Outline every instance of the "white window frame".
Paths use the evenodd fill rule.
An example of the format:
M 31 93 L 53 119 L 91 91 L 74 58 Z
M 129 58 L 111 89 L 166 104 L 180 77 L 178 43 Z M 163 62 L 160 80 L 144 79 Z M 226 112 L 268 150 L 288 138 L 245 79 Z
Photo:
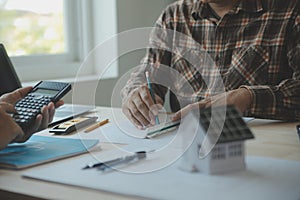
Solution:
M 92 49 L 96 45 L 110 37 L 117 32 L 116 0 L 64 0 L 65 24 L 63 25 L 67 25 L 65 38 L 66 38 L 67 53 L 55 55 L 40 55 L 26 56 L 10 57 L 22 82 L 41 80 L 69 78 L 75 78 L 79 68 L 80 68 L 81 64 Z M 95 75 L 102 70 L 92 66 L 84 68 L 79 75 L 84 76 L 88 76 Z M 102 23 L 103 18 L 107 19 L 107 17 L 111 17 L 110 26 Z M 102 35 L 98 33 L 105 29 Z M 117 74 L 115 73 L 111 76 L 117 76 Z M 96 23 L 99 18 L 100 23 Z M 117 73 L 117 63 L 115 67 Z

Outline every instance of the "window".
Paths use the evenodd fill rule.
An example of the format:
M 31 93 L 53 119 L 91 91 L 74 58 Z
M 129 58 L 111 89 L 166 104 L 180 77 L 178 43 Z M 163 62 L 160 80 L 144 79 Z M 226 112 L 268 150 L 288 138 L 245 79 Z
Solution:
M 115 1 L 97 0 L 28 0 L 24 1 L 16 0 L 0 0 L 0 42 L 4 44 L 22 81 L 34 81 L 44 79 L 55 79 L 75 77 L 80 66 L 85 57 L 87 56 L 91 49 L 106 38 L 108 32 L 110 36 L 116 33 L 116 19 L 111 20 L 112 27 L 105 27 L 105 37 L 99 38 L 103 35 L 99 34 L 104 25 L 100 23 L 103 17 L 111 16 L 115 18 L 116 12 Z M 84 69 L 81 75 L 92 75 L 93 73 L 101 71 L 93 66 Z M 100 22 L 97 21 L 99 17 Z
M 63 0 L 53 0 L 45 6 L 44 1 L 36 0 L 28 0 L 24 1 L 14 0 L 1 0 L 1 6 L 2 10 L 0 13 L 0 36 L 1 40 L 5 42 L 5 45 L 8 51 L 11 56 L 28 56 L 42 54 L 46 55 L 53 54 L 61 54 L 67 52 L 65 41 L 64 21 L 63 10 Z

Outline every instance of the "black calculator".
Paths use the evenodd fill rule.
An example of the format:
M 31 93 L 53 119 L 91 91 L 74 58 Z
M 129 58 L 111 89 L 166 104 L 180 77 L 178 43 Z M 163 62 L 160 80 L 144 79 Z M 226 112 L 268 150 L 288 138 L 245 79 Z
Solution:
M 17 111 L 17 113 L 13 115 L 13 117 L 16 123 L 19 124 L 23 131 L 26 132 L 33 124 L 38 114 L 40 114 L 43 106 L 47 105 L 51 102 L 55 103 L 58 101 L 71 90 L 71 84 L 67 83 L 58 82 L 44 81 L 40 81 L 26 97 L 17 102 L 15 107 Z

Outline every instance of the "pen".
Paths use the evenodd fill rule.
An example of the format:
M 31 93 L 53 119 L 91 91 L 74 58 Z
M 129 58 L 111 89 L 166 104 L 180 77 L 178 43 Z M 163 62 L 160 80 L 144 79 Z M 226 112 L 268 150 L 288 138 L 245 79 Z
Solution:
M 300 140 L 300 125 L 297 125 L 296 127 L 299 138 Z
M 84 132 L 87 133 L 92 131 L 99 127 L 100 127 L 105 124 L 109 122 L 109 119 L 105 119 L 107 120 L 104 120 L 93 125 L 92 125 L 86 129 L 85 130 Z
M 133 163 L 131 162 L 136 162 L 142 159 L 146 158 L 146 151 L 139 151 L 141 152 L 137 152 L 132 155 L 122 157 L 114 159 L 109 161 L 96 163 L 92 164 L 89 164 L 82 169 L 87 169 L 98 168 L 98 169 L 103 171 L 112 167 L 113 166 L 119 165 Z
M 178 121 L 176 122 L 175 122 L 163 127 L 158 127 L 158 128 L 153 130 L 153 131 L 148 132 L 145 138 L 147 139 L 151 139 L 152 138 L 163 134 L 171 131 L 176 129 L 176 127 L 180 125 L 180 122 Z
M 150 92 L 150 94 L 152 98 L 154 103 L 156 104 L 156 100 L 153 92 L 150 80 L 149 72 L 147 70 L 145 74 L 146 76 L 148 88 Z M 158 116 L 156 114 L 155 119 L 156 125 L 160 124 Z

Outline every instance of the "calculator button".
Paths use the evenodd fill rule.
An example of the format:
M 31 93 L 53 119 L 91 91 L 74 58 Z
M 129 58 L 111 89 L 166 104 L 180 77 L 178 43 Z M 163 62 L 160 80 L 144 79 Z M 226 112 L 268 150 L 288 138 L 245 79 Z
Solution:
M 39 110 L 34 110 L 33 108 L 32 113 L 39 113 Z
M 37 100 L 43 99 L 43 96 L 42 95 L 38 95 L 37 97 L 36 95 L 34 99 Z
M 27 115 L 31 117 L 35 115 L 32 113 L 27 113 Z

